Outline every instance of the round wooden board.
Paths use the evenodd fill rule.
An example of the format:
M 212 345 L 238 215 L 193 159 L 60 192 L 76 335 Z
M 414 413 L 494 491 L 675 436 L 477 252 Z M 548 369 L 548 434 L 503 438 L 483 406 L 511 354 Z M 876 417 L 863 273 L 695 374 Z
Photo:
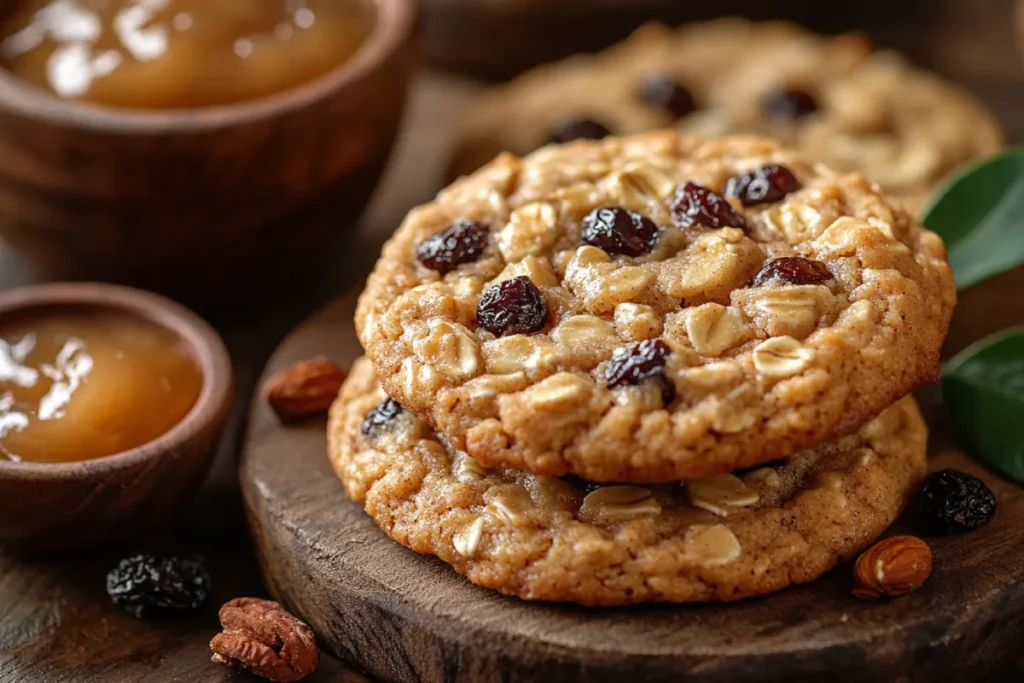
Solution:
M 395 681 L 618 681 L 625 680 L 741 683 L 756 681 L 899 681 L 1020 681 L 1024 675 L 1024 654 L 1019 646 L 1024 630 L 1024 490 L 985 472 L 965 456 L 949 450 L 935 459 L 933 467 L 956 466 L 984 476 L 996 493 L 1001 507 L 996 520 L 976 533 L 933 541 L 936 568 L 930 581 L 916 593 L 894 601 L 863 603 L 850 597 L 850 569 L 843 566 L 817 582 L 764 598 L 728 605 L 660 606 L 602 609 L 525 602 L 473 586 L 437 559 L 415 554 L 385 537 L 357 505 L 347 500 L 326 459 L 323 420 L 296 427 L 282 427 L 258 395 L 254 400 L 240 470 L 247 514 L 269 590 L 313 626 L 323 646 L 375 676 Z M 294 361 L 322 354 L 349 365 L 360 352 L 351 323 L 357 294 L 350 293 L 305 322 L 278 348 L 264 377 Z

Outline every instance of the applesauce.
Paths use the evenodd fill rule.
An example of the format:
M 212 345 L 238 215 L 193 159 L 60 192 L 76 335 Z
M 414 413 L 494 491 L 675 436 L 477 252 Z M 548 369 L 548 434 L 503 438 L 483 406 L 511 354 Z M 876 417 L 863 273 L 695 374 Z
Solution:
M 87 460 L 115 454 L 152 441 L 179 423 L 196 403 L 203 385 L 203 375 L 176 334 L 151 322 L 116 312 L 62 312 L 44 316 L 19 317 L 0 325 L 0 459 L 45 462 L 65 462 Z
M 21 0 L 0 29 L 0 66 L 62 98 L 130 108 L 183 108 L 235 103 L 279 92 L 319 77 L 350 58 L 366 39 L 372 28 L 372 12 L 364 0 Z

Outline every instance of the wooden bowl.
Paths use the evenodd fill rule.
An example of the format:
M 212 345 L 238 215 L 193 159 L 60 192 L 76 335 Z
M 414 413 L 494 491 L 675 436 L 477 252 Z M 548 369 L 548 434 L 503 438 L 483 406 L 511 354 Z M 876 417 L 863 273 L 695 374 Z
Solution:
M 216 443 L 224 427 L 232 396 L 232 368 L 227 349 L 214 329 L 191 311 L 160 296 L 138 290 L 111 285 L 86 283 L 64 283 L 14 289 L 0 293 L 0 318 L 54 310 L 114 311 L 144 318 L 177 334 L 204 375 L 200 396 L 187 416 L 167 433 L 140 447 L 97 459 L 70 463 L 43 463 L 0 460 L 0 542 L 10 548 L 49 549 L 78 547 L 125 536 L 165 521 L 201 481 L 214 454 Z
M 395 140 L 414 63 L 415 0 L 363 0 L 375 14 L 375 27 L 358 53 L 324 77 L 270 97 L 232 105 L 178 110 L 129 110 L 62 100 L 0 69 L 0 234 L 34 261 L 50 279 L 85 278 L 134 284 L 198 303 L 210 301 L 254 301 L 288 287 L 334 257 L 379 180 Z

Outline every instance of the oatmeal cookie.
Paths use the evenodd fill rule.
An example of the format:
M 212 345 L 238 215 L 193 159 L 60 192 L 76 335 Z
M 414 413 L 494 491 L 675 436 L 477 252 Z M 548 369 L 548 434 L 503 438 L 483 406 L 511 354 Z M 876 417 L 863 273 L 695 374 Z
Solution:
M 891 51 L 874 51 L 860 35 L 819 36 L 791 24 L 726 19 L 672 30 L 662 25 L 647 25 L 624 42 L 598 55 L 579 56 L 530 71 L 508 84 L 494 88 L 470 114 L 453 160 L 453 174 L 467 174 L 506 150 L 521 156 L 553 140 L 627 134 L 673 126 L 686 133 L 708 136 L 742 133 L 775 137 L 809 157 L 840 170 L 859 171 L 916 214 L 939 184 L 962 163 L 997 152 L 1003 145 L 1003 133 L 992 115 L 968 93 L 936 76 L 916 68 Z
M 755 138 L 698 139 L 669 131 L 546 147 L 523 160 L 507 155 L 441 193 L 434 202 L 413 210 L 384 249 L 357 309 L 357 330 L 387 393 L 481 463 L 556 476 L 571 473 L 592 481 L 673 481 L 745 468 L 851 433 L 907 392 L 937 377 L 939 352 L 956 298 L 942 242 L 857 174 L 837 174 L 767 140 Z
M 890 525 L 925 472 L 926 428 L 912 398 L 903 399 L 854 435 L 759 469 L 673 484 L 600 486 L 577 479 L 536 476 L 512 470 L 487 470 L 462 453 L 449 449 L 427 426 L 385 396 L 368 361 L 359 360 L 331 413 L 328 438 L 330 459 L 350 498 L 362 505 L 387 535 L 418 552 L 436 555 L 477 584 L 525 598 L 602 605 L 653 602 L 730 601 L 776 591 L 789 585 L 813 580 L 867 546 Z

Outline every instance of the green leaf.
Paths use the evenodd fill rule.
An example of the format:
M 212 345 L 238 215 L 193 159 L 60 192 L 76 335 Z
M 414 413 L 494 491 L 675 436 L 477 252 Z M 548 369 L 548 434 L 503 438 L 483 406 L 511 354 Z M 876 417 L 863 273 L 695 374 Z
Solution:
M 974 454 L 999 471 L 1024 484 L 1024 327 L 1010 329 L 987 338 L 966 349 L 949 362 L 945 369 L 942 386 L 944 400 L 949 418 L 961 438 L 973 447 Z
M 975 165 L 959 175 L 948 185 L 925 213 L 923 223 L 943 238 L 946 244 L 958 289 L 962 290 L 1024 263 L 1024 150 L 1014 149 Z

